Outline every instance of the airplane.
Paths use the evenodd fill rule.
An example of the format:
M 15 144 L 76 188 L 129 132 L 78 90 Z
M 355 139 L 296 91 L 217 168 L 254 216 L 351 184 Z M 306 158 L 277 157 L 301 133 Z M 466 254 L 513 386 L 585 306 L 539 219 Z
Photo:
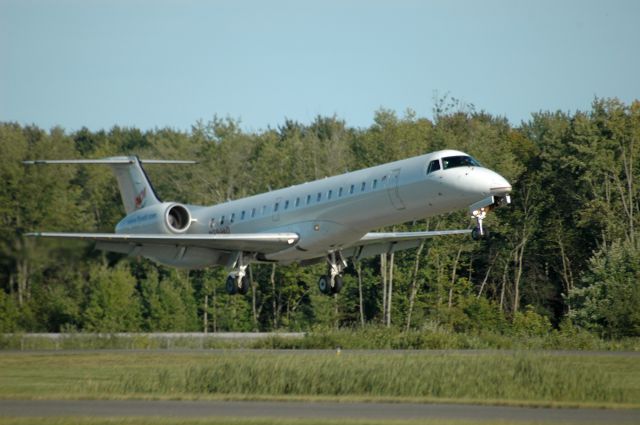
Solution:
M 142 160 L 135 156 L 122 156 L 99 159 L 22 161 L 28 165 L 53 164 L 101 164 L 111 167 L 117 180 L 126 215 L 115 227 L 115 233 L 32 232 L 26 236 L 96 241 L 97 249 L 148 258 L 162 264 L 190 269 L 221 265 L 230 270 L 224 286 L 229 294 L 246 294 L 249 288 L 247 268 L 250 263 L 309 264 L 327 262 L 327 273 L 319 277 L 318 286 L 323 294 L 339 293 L 343 285 L 343 271 L 348 266 L 347 258 L 356 261 L 368 257 L 418 247 L 424 239 L 443 235 L 470 234 L 476 240 L 486 238 L 488 233 L 482 224 L 487 213 L 498 206 L 510 203 L 511 184 L 499 174 L 483 166 L 471 156 L 456 150 L 443 150 L 431 153 L 325 178 L 211 206 L 202 206 L 160 201 L 141 164 L 192 164 L 196 161 Z M 476 222 L 474 229 L 404 232 L 373 232 L 374 229 L 417 220 L 461 209 L 467 207 Z

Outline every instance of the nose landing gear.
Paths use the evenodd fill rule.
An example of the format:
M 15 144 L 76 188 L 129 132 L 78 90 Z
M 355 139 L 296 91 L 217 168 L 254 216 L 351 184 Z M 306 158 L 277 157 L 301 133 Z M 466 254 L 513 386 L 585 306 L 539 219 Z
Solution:
M 488 239 L 488 232 L 483 226 L 483 221 L 486 217 L 488 211 L 484 208 L 480 208 L 480 209 L 472 211 L 472 216 L 476 219 L 477 225 L 472 231 L 472 238 L 475 240 Z
M 486 217 L 488 212 L 502 205 L 511 203 L 511 199 L 509 195 L 503 196 L 491 196 L 480 201 L 474 204 L 469 207 L 472 216 L 476 221 L 477 225 L 472 231 L 472 239 L 477 240 L 488 239 L 489 233 L 487 229 L 483 225 L 483 221 Z

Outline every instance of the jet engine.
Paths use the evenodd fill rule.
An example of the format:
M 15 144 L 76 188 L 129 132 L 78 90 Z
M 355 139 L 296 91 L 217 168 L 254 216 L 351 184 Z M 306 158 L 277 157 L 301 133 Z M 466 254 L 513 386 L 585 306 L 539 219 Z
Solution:
M 140 209 L 128 215 L 120 221 L 116 227 L 116 233 L 122 234 L 127 233 L 160 234 L 179 234 L 186 233 L 191 225 L 192 219 L 191 215 L 187 207 L 181 204 L 170 202 L 165 202 Z

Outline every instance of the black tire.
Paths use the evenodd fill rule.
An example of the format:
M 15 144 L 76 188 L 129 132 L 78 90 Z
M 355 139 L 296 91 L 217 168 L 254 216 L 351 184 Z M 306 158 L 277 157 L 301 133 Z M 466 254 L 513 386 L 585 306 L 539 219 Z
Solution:
M 235 276 L 229 275 L 227 278 L 225 286 L 226 290 L 226 292 L 230 295 L 235 295 L 238 291 L 238 287 L 236 283 L 236 279 Z
M 243 295 L 247 294 L 250 288 L 250 285 L 248 276 L 244 276 L 241 281 L 238 289 L 238 293 Z
M 329 281 L 329 277 L 325 275 L 322 275 L 318 280 L 318 287 L 321 293 L 325 294 L 329 294 L 331 289 Z
M 478 227 L 475 227 L 472 231 L 471 235 L 473 240 L 479 241 L 482 240 L 487 240 L 489 237 L 489 232 L 487 228 L 483 226 L 483 234 L 481 235 Z
M 334 279 L 334 285 L 331 289 L 331 293 L 335 294 L 340 292 L 343 286 L 343 276 L 341 275 L 336 275 Z

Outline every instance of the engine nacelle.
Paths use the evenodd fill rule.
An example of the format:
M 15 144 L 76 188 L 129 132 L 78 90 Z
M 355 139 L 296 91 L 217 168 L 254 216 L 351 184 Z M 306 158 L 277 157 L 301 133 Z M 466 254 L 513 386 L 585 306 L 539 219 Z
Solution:
M 187 232 L 191 224 L 191 215 L 188 209 L 184 205 L 176 203 L 161 203 L 138 210 L 128 215 L 119 222 L 115 229 L 116 233 L 122 234 L 131 233 L 154 234 L 181 234 Z

